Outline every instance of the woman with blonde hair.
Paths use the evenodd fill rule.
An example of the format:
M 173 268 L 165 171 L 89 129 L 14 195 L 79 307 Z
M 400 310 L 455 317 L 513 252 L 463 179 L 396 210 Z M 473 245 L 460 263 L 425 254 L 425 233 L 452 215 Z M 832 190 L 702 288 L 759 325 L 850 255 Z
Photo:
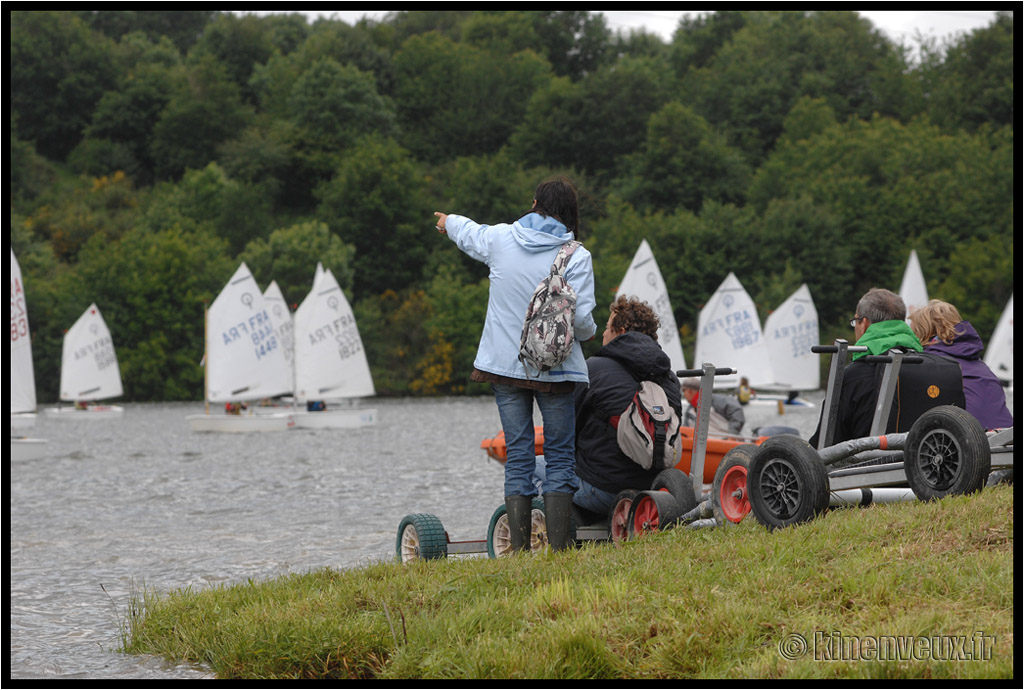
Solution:
M 955 306 L 944 301 L 932 299 L 927 305 L 916 310 L 910 316 L 911 327 L 926 351 L 957 361 L 961 368 L 966 409 L 987 429 L 1013 427 L 1013 419 L 1007 407 L 1005 394 L 999 380 L 982 359 L 985 344 L 970 323 L 962 318 Z

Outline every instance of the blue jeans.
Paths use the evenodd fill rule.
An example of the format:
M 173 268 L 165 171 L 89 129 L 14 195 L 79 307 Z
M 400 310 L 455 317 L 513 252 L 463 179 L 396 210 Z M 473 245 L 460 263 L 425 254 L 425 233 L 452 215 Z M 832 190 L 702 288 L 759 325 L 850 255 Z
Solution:
M 581 486 L 574 496 L 573 501 L 578 506 L 602 516 L 607 515 L 611 510 L 615 502 L 616 494 L 601 489 L 590 484 L 581 478 L 579 481 Z
M 589 484 L 584 478 L 576 477 L 579 487 L 573 496 L 573 501 L 576 505 L 599 515 L 604 515 L 609 513 L 615 502 L 616 494 L 612 493 Z M 546 464 L 544 456 L 537 456 L 533 480 L 539 491 L 546 475 Z
M 533 478 L 536 462 L 534 451 L 535 432 L 533 414 L 534 400 L 541 412 L 543 422 L 545 467 L 542 491 L 574 494 L 579 484 L 575 474 L 575 405 L 573 393 L 547 393 L 501 384 L 491 384 L 505 436 L 507 452 L 504 487 L 504 496 L 533 496 L 538 493 Z

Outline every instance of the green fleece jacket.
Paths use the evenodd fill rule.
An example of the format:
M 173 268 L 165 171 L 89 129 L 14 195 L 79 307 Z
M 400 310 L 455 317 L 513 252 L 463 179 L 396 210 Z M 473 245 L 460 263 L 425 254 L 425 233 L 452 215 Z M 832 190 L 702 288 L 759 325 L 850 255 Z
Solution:
M 891 349 L 897 347 L 902 347 L 919 352 L 923 349 L 920 342 L 907 323 L 903 320 L 889 320 L 871 324 L 855 345 L 868 347 L 868 352 L 859 352 L 852 355 L 852 361 L 868 355 L 883 355 Z

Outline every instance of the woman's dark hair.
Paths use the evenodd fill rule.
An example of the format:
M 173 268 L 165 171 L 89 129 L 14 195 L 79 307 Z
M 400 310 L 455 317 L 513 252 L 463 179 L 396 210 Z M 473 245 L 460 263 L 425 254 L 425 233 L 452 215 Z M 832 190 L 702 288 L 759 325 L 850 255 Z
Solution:
M 535 205 L 532 211 L 557 220 L 564 224 L 569 231 L 578 234 L 579 229 L 578 197 L 575 187 L 566 177 L 561 177 L 543 182 L 537 186 L 534 196 Z

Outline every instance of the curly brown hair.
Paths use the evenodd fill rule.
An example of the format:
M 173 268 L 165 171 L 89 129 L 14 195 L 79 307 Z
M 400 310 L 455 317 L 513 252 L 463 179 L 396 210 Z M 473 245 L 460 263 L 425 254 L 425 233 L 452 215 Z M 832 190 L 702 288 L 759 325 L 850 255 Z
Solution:
M 660 326 L 660 321 L 654 310 L 647 303 L 633 297 L 620 296 L 610 304 L 611 316 L 611 325 L 615 330 L 624 331 L 637 331 L 647 335 L 657 342 L 657 333 Z

